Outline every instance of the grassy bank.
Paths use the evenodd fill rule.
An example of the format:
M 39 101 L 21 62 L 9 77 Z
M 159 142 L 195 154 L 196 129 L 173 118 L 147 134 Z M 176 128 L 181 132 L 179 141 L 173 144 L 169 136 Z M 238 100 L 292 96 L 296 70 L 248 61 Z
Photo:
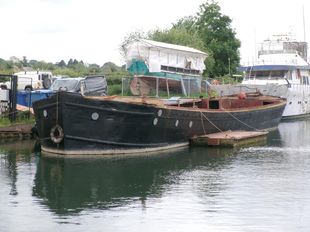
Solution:
M 6 115 L 1 115 L 0 118 L 0 127 L 4 127 L 17 124 L 34 124 L 35 122 L 34 116 L 29 113 L 31 112 L 27 111 L 25 112 L 18 112 L 17 117 L 15 122 L 12 122 L 10 121 L 8 116 Z

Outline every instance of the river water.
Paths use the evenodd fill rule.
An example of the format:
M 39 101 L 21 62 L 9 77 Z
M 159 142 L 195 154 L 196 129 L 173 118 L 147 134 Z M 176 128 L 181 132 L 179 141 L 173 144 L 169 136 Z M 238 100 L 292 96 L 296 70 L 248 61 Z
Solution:
M 0 144 L 0 232 L 15 231 L 85 231 L 89 232 L 96 231 L 162 231 L 310 231 L 310 120 L 281 122 L 278 130 L 269 134 L 266 145 L 239 149 L 189 148 L 141 157 L 113 158 L 53 158 L 41 156 L 39 151 L 35 151 L 33 141 Z

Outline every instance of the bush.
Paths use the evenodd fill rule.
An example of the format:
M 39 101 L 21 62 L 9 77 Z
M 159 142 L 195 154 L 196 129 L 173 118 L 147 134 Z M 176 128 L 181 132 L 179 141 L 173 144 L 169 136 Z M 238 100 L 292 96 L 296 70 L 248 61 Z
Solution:
M 113 85 L 108 85 L 108 94 L 111 95 L 120 95 L 122 92 L 122 85 L 120 84 L 117 84 Z

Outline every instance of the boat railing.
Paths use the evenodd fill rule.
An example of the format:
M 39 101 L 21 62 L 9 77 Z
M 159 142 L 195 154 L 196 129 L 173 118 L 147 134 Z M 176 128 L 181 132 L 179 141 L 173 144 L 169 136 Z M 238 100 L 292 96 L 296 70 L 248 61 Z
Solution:
M 262 50 L 258 51 L 258 55 L 262 55 L 275 54 L 295 54 L 297 53 L 298 55 L 298 51 L 297 51 L 293 49 L 284 49 L 272 50 L 266 49 L 268 50 Z

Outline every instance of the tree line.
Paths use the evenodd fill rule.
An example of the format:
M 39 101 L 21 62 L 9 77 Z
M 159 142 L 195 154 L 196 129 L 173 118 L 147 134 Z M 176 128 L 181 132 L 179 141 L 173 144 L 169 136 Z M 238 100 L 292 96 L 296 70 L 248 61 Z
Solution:
M 106 62 L 101 66 L 97 64 L 91 64 L 85 63 L 81 60 L 79 61 L 75 59 L 70 59 L 67 63 L 63 60 L 55 63 L 33 60 L 29 60 L 29 62 L 25 56 L 21 59 L 16 57 L 12 57 L 8 60 L 0 59 L 0 72 L 4 74 L 12 74 L 16 72 L 22 71 L 37 70 L 46 70 L 51 71 L 55 75 L 74 77 L 84 76 L 94 74 L 103 74 L 109 76 L 128 75 L 127 70 L 126 72 L 125 66 L 119 66 L 111 62 Z

